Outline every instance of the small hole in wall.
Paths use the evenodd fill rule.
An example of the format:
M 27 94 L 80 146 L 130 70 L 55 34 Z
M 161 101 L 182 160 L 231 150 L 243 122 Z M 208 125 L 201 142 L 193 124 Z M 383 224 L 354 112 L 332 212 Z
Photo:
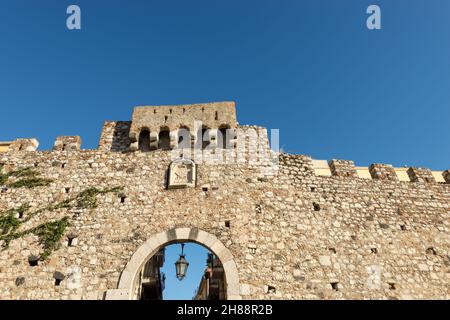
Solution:
M 169 113 L 172 114 L 172 109 L 169 109 Z
M 120 199 L 120 201 L 122 204 L 125 203 L 126 197 L 127 196 L 121 196 Z
M 340 283 L 336 282 L 331 282 L 330 284 L 332 288 L 332 290 L 337 291 L 339 291 L 339 286 L 338 284 Z
M 183 112 L 184 114 L 186 110 L 184 109 L 186 108 L 183 108 Z
M 310 191 L 313 192 L 317 191 L 316 190 L 316 187 L 310 187 Z
M 70 188 L 68 187 L 65 188 L 65 193 L 69 193 L 70 192 Z
M 31 267 L 38 266 L 39 257 L 34 255 L 32 255 L 28 257 L 28 260 L 29 264 Z
M 400 225 L 400 228 L 402 231 L 406 231 L 406 226 L 404 225 Z
M 315 211 L 320 211 L 320 209 L 321 209 L 319 204 L 317 203 L 313 203 L 314 212 Z
M 34 167 L 38 167 L 39 163 L 37 162 L 35 162 L 34 165 Z
M 168 118 L 168 116 L 163 117 L 165 118 L 165 122 L 167 122 Z
M 218 120 L 218 113 L 216 110 L 215 115 L 215 120 Z
M 63 169 L 66 167 L 66 163 L 62 163 L 61 165 L 61 169 L 62 167 Z
M 371 248 L 371 253 L 376 254 L 378 253 L 378 249 L 376 248 Z
M 207 192 L 208 191 L 208 187 L 202 187 L 202 191 Z
M 21 219 L 23 218 L 23 212 L 19 212 L 18 214 L 18 218 Z
M 19 286 L 25 283 L 25 277 L 19 277 L 17 278 L 16 278 L 15 282 L 16 286 Z
M 276 293 L 276 288 L 272 286 L 267 286 L 267 293 Z
M 395 283 L 388 283 L 390 291 L 391 290 L 396 290 L 396 288 Z
M 56 271 L 56 273 L 55 271 L 53 275 L 55 282 L 55 286 L 60 286 L 62 280 L 64 280 L 65 276 L 60 272 Z
M 329 250 L 331 253 L 336 254 L 336 249 L 335 248 L 331 248 L 330 246 Z
M 204 112 L 204 107 L 202 107 L 202 112 Z
M 230 221 L 228 220 L 226 221 L 225 222 L 225 227 L 230 228 Z
M 1 193 L 5 193 L 9 190 L 8 189 L 7 187 L 3 187 L 1 190 Z
M 67 237 L 67 243 L 68 247 L 72 247 L 76 246 L 78 242 L 78 238 L 77 235 L 73 234 L 69 234 Z
M 436 248 L 430 247 L 426 249 L 426 253 L 429 254 L 436 255 L 437 253 L 435 249 Z
M 157 113 L 156 109 L 154 109 L 153 112 L 155 115 Z

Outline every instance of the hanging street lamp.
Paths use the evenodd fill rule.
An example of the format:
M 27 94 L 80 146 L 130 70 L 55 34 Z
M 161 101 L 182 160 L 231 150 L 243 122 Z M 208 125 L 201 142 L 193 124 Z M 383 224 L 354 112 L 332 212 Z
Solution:
M 182 250 L 179 259 L 175 262 L 176 274 L 176 275 L 179 281 L 183 280 L 186 274 L 189 264 L 185 258 L 185 256 L 183 252 L 184 248 L 184 243 L 182 243 L 181 246 L 182 246 Z

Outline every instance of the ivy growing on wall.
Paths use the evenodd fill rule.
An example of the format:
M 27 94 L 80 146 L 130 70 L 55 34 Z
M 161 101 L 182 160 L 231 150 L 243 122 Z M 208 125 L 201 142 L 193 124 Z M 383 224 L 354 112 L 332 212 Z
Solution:
M 3 242 L 2 245 L 3 249 L 8 248 L 11 241 L 22 237 L 29 234 L 35 234 L 39 239 L 39 244 L 42 245 L 44 250 L 39 259 L 44 261 L 55 250 L 59 247 L 60 241 L 63 236 L 66 229 L 70 224 L 68 215 L 60 219 L 43 223 L 33 228 L 18 232 L 19 227 L 24 223 L 28 221 L 33 217 L 42 212 L 63 209 L 78 208 L 82 209 L 97 208 L 97 195 L 99 195 L 113 192 L 117 193 L 123 190 L 122 186 L 104 189 L 98 189 L 94 187 L 84 190 L 75 196 L 55 204 L 49 205 L 30 212 L 30 207 L 26 204 L 14 209 L 10 209 L 0 213 L 0 238 Z M 22 171 L 19 175 L 25 174 Z M 26 172 L 25 176 L 29 176 Z
M 53 180 L 40 177 L 38 172 L 29 167 L 12 171 L 7 173 L 3 173 L 3 166 L 0 165 L 0 185 L 4 185 L 8 187 L 15 188 L 21 188 L 25 187 L 28 188 L 32 188 L 40 186 L 47 186 L 54 181 Z M 15 178 L 15 181 L 11 182 L 8 180 L 12 177 Z

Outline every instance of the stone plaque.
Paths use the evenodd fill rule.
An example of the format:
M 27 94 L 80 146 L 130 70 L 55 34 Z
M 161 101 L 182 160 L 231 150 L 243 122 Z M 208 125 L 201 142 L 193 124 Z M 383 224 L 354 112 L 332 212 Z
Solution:
M 195 163 L 191 160 L 185 159 L 179 159 L 173 161 L 170 165 L 169 169 L 168 186 L 169 189 L 174 188 L 195 187 L 196 183 L 196 167 Z

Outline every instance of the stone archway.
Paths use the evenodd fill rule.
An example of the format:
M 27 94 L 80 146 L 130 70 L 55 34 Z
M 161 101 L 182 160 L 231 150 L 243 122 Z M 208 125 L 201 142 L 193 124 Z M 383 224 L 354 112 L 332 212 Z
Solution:
M 230 251 L 213 235 L 197 228 L 176 228 L 168 231 L 159 233 L 154 235 L 138 248 L 126 265 L 120 277 L 117 289 L 107 290 L 105 300 L 128 300 L 133 299 L 134 288 L 136 277 L 146 262 L 157 252 L 163 247 L 175 243 L 188 241 L 197 243 L 206 247 L 216 255 L 222 263 L 224 270 L 227 288 L 227 300 L 241 300 L 239 292 L 240 287 L 239 282 L 239 278 L 236 264 Z

